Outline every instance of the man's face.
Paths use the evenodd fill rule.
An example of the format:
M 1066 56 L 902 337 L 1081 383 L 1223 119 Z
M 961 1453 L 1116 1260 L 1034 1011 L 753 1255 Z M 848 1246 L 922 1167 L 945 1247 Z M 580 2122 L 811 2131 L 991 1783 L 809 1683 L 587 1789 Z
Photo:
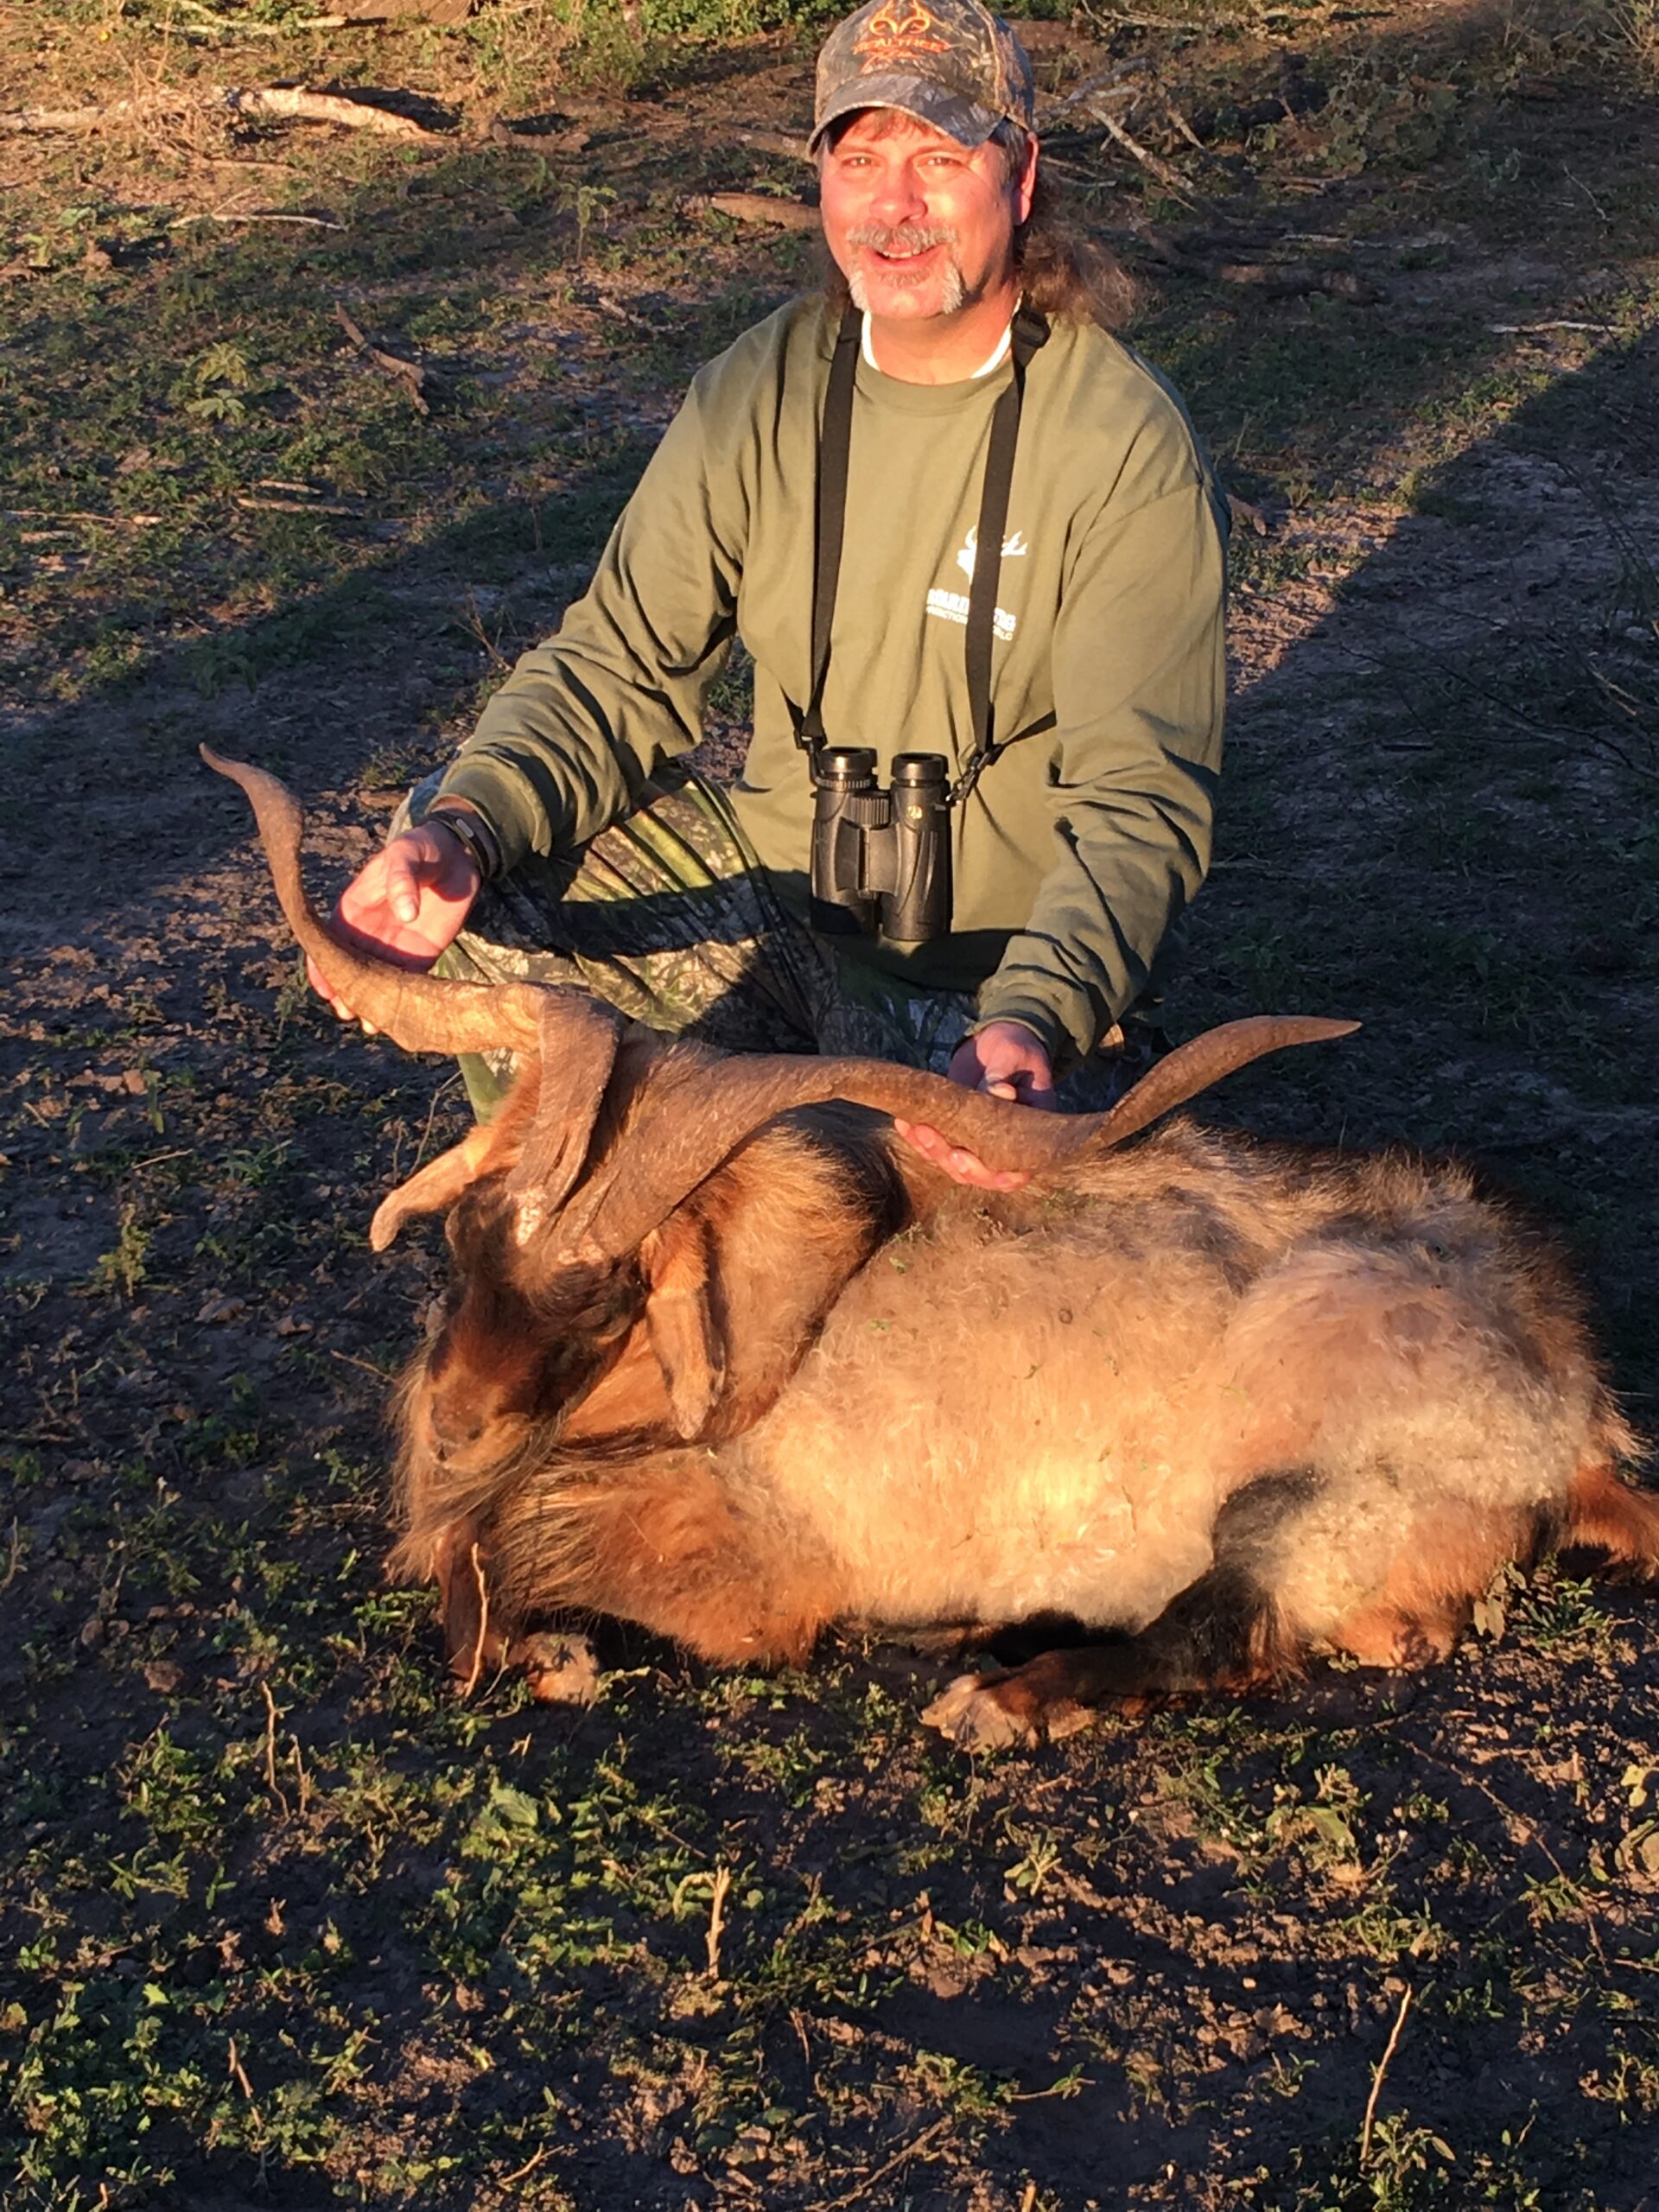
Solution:
M 954 314 L 1012 279 L 1014 231 L 1029 213 L 1035 168 L 1034 143 L 1021 172 L 1010 179 L 1003 151 L 988 143 L 969 150 L 943 132 L 896 111 L 873 108 L 859 113 L 825 156 L 821 174 L 821 213 L 829 250 L 848 281 L 854 304 L 877 319 L 920 321 Z

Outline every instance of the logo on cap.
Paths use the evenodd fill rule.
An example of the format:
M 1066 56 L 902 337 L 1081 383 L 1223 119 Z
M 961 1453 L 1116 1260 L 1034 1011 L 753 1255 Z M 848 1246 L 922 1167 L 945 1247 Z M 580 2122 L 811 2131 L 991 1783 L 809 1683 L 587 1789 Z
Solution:
M 886 0 L 853 44 L 853 51 L 884 64 L 928 53 L 941 54 L 950 51 L 950 41 L 935 35 L 939 27 L 921 0 Z

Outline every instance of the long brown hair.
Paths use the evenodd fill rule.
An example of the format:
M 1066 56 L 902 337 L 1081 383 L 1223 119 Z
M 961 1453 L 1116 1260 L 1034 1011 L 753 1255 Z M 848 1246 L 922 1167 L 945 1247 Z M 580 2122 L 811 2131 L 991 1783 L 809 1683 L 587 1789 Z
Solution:
M 1014 232 L 1014 249 L 1025 302 L 1049 321 L 1065 320 L 1117 329 L 1128 319 L 1137 299 L 1134 280 L 1114 255 L 1090 237 L 1039 162 L 1030 213 Z M 1019 124 L 1007 119 L 998 124 L 989 141 L 1001 152 L 1010 180 L 1023 164 L 1030 137 Z M 849 296 L 845 276 L 824 250 L 824 289 L 836 309 L 844 310 Z M 830 145 L 854 118 L 849 116 L 827 137 Z

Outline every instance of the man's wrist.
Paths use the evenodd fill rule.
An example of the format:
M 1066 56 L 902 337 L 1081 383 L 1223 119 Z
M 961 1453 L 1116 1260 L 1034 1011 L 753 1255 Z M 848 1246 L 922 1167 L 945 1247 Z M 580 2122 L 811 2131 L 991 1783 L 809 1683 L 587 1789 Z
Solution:
M 469 802 L 441 796 L 426 813 L 423 825 L 435 825 L 450 832 L 475 868 L 481 885 L 490 883 L 502 873 L 501 847 L 492 829 Z
M 1057 1057 L 1056 1041 L 1052 1033 L 1039 1026 L 1038 1022 L 1021 1014 L 997 1014 L 982 1017 L 972 1025 L 966 1033 L 967 1040 L 977 1037 L 994 1028 L 1005 1028 L 1017 1031 L 1032 1039 L 1043 1052 L 1052 1065 Z

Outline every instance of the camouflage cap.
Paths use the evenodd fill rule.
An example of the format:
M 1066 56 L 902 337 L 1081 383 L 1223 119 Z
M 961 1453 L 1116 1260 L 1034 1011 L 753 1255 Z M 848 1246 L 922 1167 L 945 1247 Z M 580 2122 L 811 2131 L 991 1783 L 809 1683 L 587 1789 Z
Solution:
M 1008 25 L 976 0 L 870 0 L 834 29 L 825 41 L 817 60 L 814 127 L 809 148 L 816 153 L 830 124 L 868 106 L 899 109 L 972 149 L 982 143 L 1005 118 L 1033 130 L 1034 86 L 1030 61 Z

